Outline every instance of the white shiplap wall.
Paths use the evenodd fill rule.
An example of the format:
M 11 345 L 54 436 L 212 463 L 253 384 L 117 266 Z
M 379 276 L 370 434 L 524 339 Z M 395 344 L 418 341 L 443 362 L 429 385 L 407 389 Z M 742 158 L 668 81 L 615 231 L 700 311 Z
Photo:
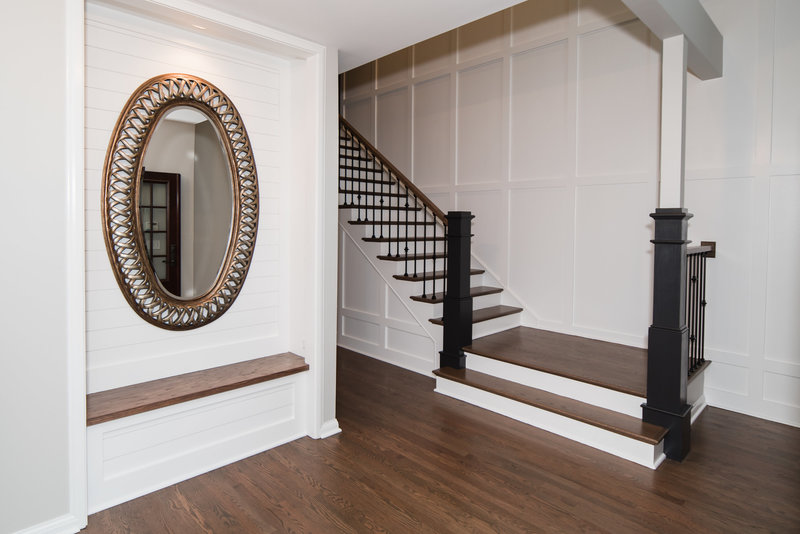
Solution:
M 445 210 L 458 208 L 475 212 L 473 252 L 527 308 L 530 325 L 644 347 L 651 318 L 652 222 L 648 215 L 657 205 L 660 62 L 660 42 L 617 0 L 532 0 L 346 73 L 344 103 L 346 117 Z M 687 99 L 686 206 L 695 216 L 690 223 L 689 239 L 718 241 L 718 257 L 709 262 L 706 356 L 714 362 L 705 378 L 708 403 L 800 426 L 800 226 L 800 154 L 798 141 L 800 69 L 799 6 L 792 0 L 709 0 L 702 2 L 724 36 L 724 77 L 703 83 L 690 75 Z M 358 286 L 346 286 L 342 301 L 358 300 L 345 293 Z
M 281 224 L 281 180 L 286 142 L 284 136 L 287 113 L 280 107 L 286 99 L 288 63 L 275 57 L 89 3 L 86 20 L 86 242 L 87 372 L 89 393 L 285 351 L 287 347 L 286 300 L 281 279 L 285 270 L 285 244 Z M 208 79 L 226 93 L 236 105 L 245 122 L 253 148 L 261 190 L 258 238 L 250 272 L 238 299 L 227 313 L 207 327 L 187 332 L 175 332 L 153 327 L 138 317 L 123 298 L 112 273 L 102 238 L 100 203 L 103 160 L 115 121 L 131 93 L 145 80 L 155 75 L 181 71 Z

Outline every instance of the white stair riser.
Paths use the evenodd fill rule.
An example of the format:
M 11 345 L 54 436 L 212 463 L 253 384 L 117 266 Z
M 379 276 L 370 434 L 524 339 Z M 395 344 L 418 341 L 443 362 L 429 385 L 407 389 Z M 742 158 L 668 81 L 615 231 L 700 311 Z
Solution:
M 466 365 L 470 369 L 511 381 L 530 387 L 542 390 L 638 418 L 642 415 L 641 404 L 645 402 L 645 398 L 632 395 L 579 381 L 473 354 L 467 352 Z
M 485 321 L 474 323 L 472 327 L 473 333 L 473 339 L 475 339 L 513 328 L 520 325 L 521 317 L 521 313 L 516 313 Z
M 443 394 L 500 414 L 541 429 L 589 446 L 655 470 L 664 459 L 663 442 L 653 445 L 634 439 L 564 416 L 547 411 L 472 387 L 439 377 L 436 382 L 436 391 Z

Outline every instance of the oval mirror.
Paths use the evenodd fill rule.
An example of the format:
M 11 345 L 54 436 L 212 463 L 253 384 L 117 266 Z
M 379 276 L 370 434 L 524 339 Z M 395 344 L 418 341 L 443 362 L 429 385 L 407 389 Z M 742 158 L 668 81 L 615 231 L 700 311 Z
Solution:
M 128 302 L 139 315 L 152 324 L 169 329 L 197 328 L 218 318 L 230 307 L 240 291 L 248 270 L 255 244 L 258 216 L 258 181 L 250 143 L 241 117 L 229 98 L 212 84 L 200 78 L 182 74 L 168 74 L 147 80 L 131 97 L 120 115 L 109 145 L 103 175 L 103 228 L 106 246 L 116 279 Z
M 231 173 L 222 141 L 211 119 L 197 108 L 183 105 L 173 107 L 161 115 L 150 136 L 144 154 L 139 186 L 139 221 L 148 260 L 162 288 L 177 298 L 191 299 L 206 293 L 213 287 L 229 246 L 233 200 Z

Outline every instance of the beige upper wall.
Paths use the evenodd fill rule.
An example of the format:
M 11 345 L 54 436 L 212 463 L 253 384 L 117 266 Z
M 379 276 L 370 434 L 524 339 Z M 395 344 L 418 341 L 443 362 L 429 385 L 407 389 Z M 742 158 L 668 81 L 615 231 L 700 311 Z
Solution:
M 649 214 L 657 204 L 660 79 L 660 42 L 618 0 L 550 0 L 525 3 L 380 59 L 345 75 L 344 109 L 347 118 L 444 209 L 465 209 L 476 213 L 473 251 L 526 306 L 529 325 L 643 346 L 651 318 L 652 224 Z M 706 356 L 714 361 L 707 378 L 707 395 L 713 404 L 783 422 L 800 425 L 800 338 L 794 326 L 800 319 L 800 231 L 795 206 L 800 205 L 800 159 L 796 144 L 800 107 L 793 96 L 800 81 L 796 27 L 800 22 L 800 9 L 794 1 L 709 0 L 702 3 L 724 36 L 725 77 L 703 83 L 690 75 L 688 90 L 686 168 L 686 206 L 695 215 L 690 224 L 691 240 L 717 240 L 719 253 L 709 268 Z

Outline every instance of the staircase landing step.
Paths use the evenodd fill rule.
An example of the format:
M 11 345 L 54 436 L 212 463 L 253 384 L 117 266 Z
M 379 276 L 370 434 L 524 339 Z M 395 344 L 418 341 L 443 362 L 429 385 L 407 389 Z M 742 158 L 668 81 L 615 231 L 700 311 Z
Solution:
M 663 427 L 643 422 L 639 419 L 541 390 L 525 386 L 468 369 L 441 368 L 434 371 L 435 375 L 528 405 L 585 423 L 633 439 L 655 446 L 663 439 L 668 430 Z
M 638 396 L 646 398 L 647 350 L 629 346 L 525 327 L 518 327 L 474 340 L 472 344 L 463 348 L 467 352 L 476 354 L 489 358 Z
M 522 308 L 503 305 L 498 305 L 485 308 L 479 309 L 473 311 L 473 324 L 504 316 L 522 312 Z M 443 325 L 443 321 L 441 317 L 429 319 L 430 322 L 441 326 Z
M 502 292 L 502 288 L 487 286 L 470 287 L 470 296 L 474 298 L 482 296 L 494 294 Z M 443 301 L 444 294 L 440 292 L 441 293 L 429 294 L 424 297 L 422 295 L 412 296 L 410 298 L 415 301 L 433 304 L 444 302 Z
M 413 237 L 403 237 L 399 238 L 395 237 L 367 237 L 361 238 L 366 242 L 394 243 L 421 242 L 445 241 L 446 237 L 441 235 L 437 236 L 432 235 L 425 237 L 421 236 Z M 403 224 L 399 225 L 403 227 Z
M 373 211 L 419 211 L 423 208 L 419 207 L 408 207 L 386 206 L 362 205 L 352 204 L 341 204 L 338 209 L 353 209 Z

